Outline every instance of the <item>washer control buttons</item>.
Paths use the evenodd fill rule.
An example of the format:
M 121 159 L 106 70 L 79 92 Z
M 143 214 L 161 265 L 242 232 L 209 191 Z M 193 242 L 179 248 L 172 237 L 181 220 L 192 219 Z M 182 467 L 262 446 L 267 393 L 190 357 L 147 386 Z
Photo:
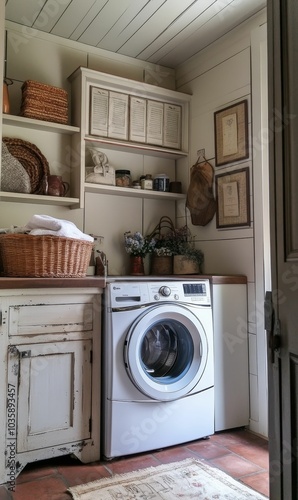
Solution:
M 154 297 L 155 300 L 159 300 L 160 299 L 159 295 L 155 294 Z
M 159 292 L 162 296 L 169 297 L 171 293 L 171 289 L 167 286 L 162 286 L 161 288 L 160 286 Z
M 177 294 L 175 294 L 174 297 L 175 300 L 179 300 L 179 295 Z

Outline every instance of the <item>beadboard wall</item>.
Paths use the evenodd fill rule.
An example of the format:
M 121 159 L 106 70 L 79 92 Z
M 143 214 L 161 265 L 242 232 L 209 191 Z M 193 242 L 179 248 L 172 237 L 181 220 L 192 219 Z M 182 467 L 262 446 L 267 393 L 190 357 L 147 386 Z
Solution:
M 263 259 L 262 251 L 257 250 L 263 246 L 263 236 L 258 228 L 262 217 L 262 160 L 258 157 L 256 140 L 260 135 L 260 129 L 253 130 L 253 117 L 258 127 L 263 126 L 258 116 L 252 117 L 252 109 L 256 115 L 261 114 L 260 99 L 260 88 L 256 88 L 256 94 L 252 92 L 253 64 L 252 60 L 259 46 L 258 33 L 266 23 L 266 11 L 262 13 L 242 25 L 178 68 L 176 75 L 178 91 L 192 93 L 192 101 L 190 113 L 190 145 L 189 154 L 190 164 L 195 163 L 198 150 L 205 149 L 205 156 L 214 167 L 215 175 L 230 172 L 248 166 L 250 173 L 250 194 L 251 224 L 248 228 L 225 229 L 217 229 L 215 217 L 206 227 L 193 226 L 188 222 L 192 232 L 196 237 L 197 245 L 203 250 L 205 257 L 205 272 L 219 273 L 244 274 L 248 277 L 248 313 L 250 377 L 250 428 L 257 433 L 267 437 L 267 385 L 266 362 L 266 343 L 265 334 L 260 317 L 262 318 L 264 290 L 263 265 L 254 259 Z M 245 99 L 248 101 L 248 111 L 250 154 L 247 160 L 219 167 L 215 167 L 214 126 L 214 113 L 218 110 L 234 104 Z M 184 205 L 179 203 L 178 216 L 184 220 Z M 266 66 L 266 59 L 256 62 Z M 261 80 L 260 72 L 254 78 Z M 253 99 L 258 100 L 258 104 L 254 105 Z M 257 220 L 255 225 L 255 209 L 257 214 Z M 241 342 L 240 336 L 234 343 Z

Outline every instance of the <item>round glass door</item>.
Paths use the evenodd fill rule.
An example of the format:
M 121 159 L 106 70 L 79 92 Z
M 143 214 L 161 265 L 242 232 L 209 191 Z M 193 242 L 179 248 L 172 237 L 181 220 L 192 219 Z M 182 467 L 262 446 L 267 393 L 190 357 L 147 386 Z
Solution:
M 125 366 L 132 381 L 141 392 L 153 399 L 166 401 L 180 398 L 190 392 L 199 381 L 204 371 L 208 354 L 208 346 L 205 332 L 199 319 L 188 309 L 179 305 L 164 305 L 151 307 L 144 313 L 131 325 L 126 338 L 124 350 Z

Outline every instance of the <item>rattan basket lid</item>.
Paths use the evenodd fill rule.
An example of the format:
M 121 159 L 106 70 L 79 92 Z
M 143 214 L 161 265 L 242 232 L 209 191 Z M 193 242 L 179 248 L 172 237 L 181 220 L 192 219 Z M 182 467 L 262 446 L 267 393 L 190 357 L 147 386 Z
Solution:
M 9 151 L 23 166 L 30 177 L 31 187 L 31 193 L 36 194 L 43 194 L 43 181 L 45 176 L 49 175 L 50 171 L 48 162 L 37 146 L 27 141 L 15 138 L 2 137 Z

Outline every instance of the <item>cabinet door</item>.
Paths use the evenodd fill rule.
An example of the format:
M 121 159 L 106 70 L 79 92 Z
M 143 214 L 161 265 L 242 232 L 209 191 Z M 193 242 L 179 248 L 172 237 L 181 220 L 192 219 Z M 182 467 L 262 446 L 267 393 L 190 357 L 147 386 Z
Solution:
M 9 308 L 9 316 L 8 323 L 10 336 L 18 335 L 27 336 L 27 338 L 42 334 L 50 334 L 74 332 L 88 332 L 92 331 L 93 325 L 93 307 L 92 303 L 79 302 L 57 303 L 52 304 L 30 303 L 28 300 L 26 304 L 11 305 Z
M 248 356 L 247 309 L 247 289 L 245 284 L 213 284 L 213 310 L 214 332 L 214 369 L 215 417 L 215 431 L 218 431 L 249 425 L 249 389 Z
M 91 340 L 88 341 L 74 341 L 14 346 L 10 348 L 10 374 L 14 373 L 18 380 L 18 386 L 17 431 L 17 453 L 73 442 L 90 438 L 91 396 Z

